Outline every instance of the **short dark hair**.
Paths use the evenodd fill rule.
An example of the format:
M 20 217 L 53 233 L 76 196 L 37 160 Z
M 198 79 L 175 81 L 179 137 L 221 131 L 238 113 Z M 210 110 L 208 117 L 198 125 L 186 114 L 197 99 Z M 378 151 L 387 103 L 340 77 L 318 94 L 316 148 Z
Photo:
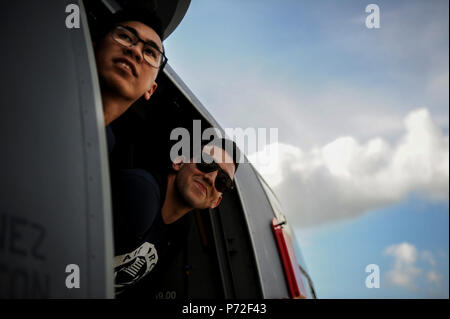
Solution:
M 164 34 L 161 21 L 155 13 L 155 12 L 140 8 L 142 9 L 131 8 L 131 9 L 122 10 L 115 13 L 112 17 L 110 24 L 110 28 L 117 24 L 121 22 L 128 21 L 137 21 L 142 23 L 152 28 L 157 34 L 160 38 L 162 43 Z
M 210 141 L 202 141 L 201 146 L 202 151 L 204 147 L 204 146 L 208 145 L 212 146 L 216 146 L 224 150 L 225 151 L 230 155 L 232 155 L 233 161 L 235 168 L 235 173 L 237 170 L 239 165 L 240 157 L 241 159 L 241 154 L 235 142 L 229 139 L 225 138 L 217 138 Z M 229 153 L 231 150 L 232 154 Z
M 115 13 L 104 16 L 100 19 L 97 19 L 91 26 L 91 35 L 94 41 L 98 41 L 114 28 L 114 26 L 121 22 L 130 21 L 135 21 L 140 22 L 148 26 L 154 30 L 160 38 L 162 43 L 163 40 L 164 32 L 161 21 L 157 15 L 152 11 L 148 10 L 144 8 L 129 8 L 127 9 L 123 9 Z

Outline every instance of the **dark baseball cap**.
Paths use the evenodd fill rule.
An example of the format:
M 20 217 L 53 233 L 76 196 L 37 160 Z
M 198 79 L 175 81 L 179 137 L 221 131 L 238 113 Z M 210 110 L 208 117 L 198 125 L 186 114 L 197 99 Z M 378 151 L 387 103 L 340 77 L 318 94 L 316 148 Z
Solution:
M 91 32 L 94 39 L 100 37 L 110 30 L 114 24 L 125 21 L 138 21 L 147 25 L 153 29 L 160 37 L 163 42 L 175 29 L 179 25 L 186 13 L 191 0 L 144 0 L 91 0 L 85 2 L 87 15 Z

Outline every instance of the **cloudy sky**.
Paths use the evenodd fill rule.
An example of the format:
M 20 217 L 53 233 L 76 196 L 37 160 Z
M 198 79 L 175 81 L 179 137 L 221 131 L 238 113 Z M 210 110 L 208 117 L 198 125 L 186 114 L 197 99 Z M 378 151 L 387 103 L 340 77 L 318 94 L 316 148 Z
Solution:
M 325 298 L 449 298 L 449 141 L 448 132 L 449 100 L 448 1 L 377 1 L 380 11 L 380 29 L 366 28 L 366 7 L 370 2 L 359 1 L 265 0 L 197 0 L 192 2 L 187 14 L 180 26 L 165 42 L 169 63 L 224 128 L 278 128 L 278 142 L 249 155 L 277 194 L 294 229 L 319 296 Z M 365 266 L 376 263 L 380 269 L 380 288 L 367 288 Z M 257 159 L 262 154 L 270 156 L 270 167 L 261 164 Z

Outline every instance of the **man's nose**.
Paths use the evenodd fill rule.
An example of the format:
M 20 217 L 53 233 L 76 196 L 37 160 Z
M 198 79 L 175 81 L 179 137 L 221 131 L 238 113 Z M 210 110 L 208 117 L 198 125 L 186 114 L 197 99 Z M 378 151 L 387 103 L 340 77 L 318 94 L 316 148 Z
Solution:
M 128 51 L 125 51 L 137 61 L 135 62 L 141 63 L 143 60 L 143 51 L 142 53 L 143 48 L 143 44 L 142 43 L 138 43 L 133 46 L 124 48 Z
M 217 174 L 217 171 L 215 171 L 208 173 L 204 173 L 203 176 L 204 180 L 208 183 L 208 185 L 212 187 L 214 184 L 215 179 Z

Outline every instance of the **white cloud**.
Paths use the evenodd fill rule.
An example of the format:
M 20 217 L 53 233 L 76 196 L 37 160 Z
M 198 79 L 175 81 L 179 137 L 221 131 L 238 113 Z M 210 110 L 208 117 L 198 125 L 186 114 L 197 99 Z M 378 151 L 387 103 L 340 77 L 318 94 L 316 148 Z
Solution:
M 385 253 L 392 256 L 396 258 L 396 262 L 400 264 L 410 265 L 415 263 L 417 259 L 418 255 L 417 248 L 416 250 L 415 246 L 406 242 L 397 245 L 393 245 L 389 246 L 385 249 Z
M 419 268 L 415 266 L 418 254 L 416 247 L 408 243 L 405 242 L 397 245 L 392 245 L 388 247 L 384 250 L 384 254 L 394 257 L 394 267 L 386 273 L 387 278 L 392 284 L 413 290 L 417 289 L 416 279 L 423 271 Z
M 419 109 L 409 113 L 404 120 L 404 133 L 397 143 L 389 143 L 381 138 L 374 138 L 362 144 L 352 136 L 341 137 L 321 147 L 314 148 L 306 152 L 295 146 L 284 144 L 270 145 L 266 147 L 277 147 L 279 152 L 274 159 L 271 168 L 255 165 L 277 194 L 290 221 L 297 227 L 303 227 L 360 215 L 368 211 L 403 200 L 407 195 L 413 192 L 433 200 L 448 200 L 449 182 L 449 139 L 434 122 L 426 109 Z M 248 156 L 251 161 L 258 157 L 258 153 Z M 272 153 L 266 149 L 260 152 Z
M 436 263 L 432 252 L 425 250 L 420 251 L 413 245 L 406 242 L 401 243 L 388 246 L 383 252 L 383 254 L 394 258 L 393 267 L 385 272 L 385 276 L 390 284 L 408 289 L 416 292 L 420 287 L 423 291 L 425 286 L 427 288 L 430 295 L 431 295 L 440 297 L 449 293 L 442 290 L 443 286 L 442 283 L 443 277 L 435 269 Z M 428 262 L 428 269 L 425 269 L 425 264 L 423 267 L 419 267 L 418 263 L 420 259 L 424 260 Z
M 435 266 L 436 264 L 436 262 L 434 258 L 432 253 L 429 251 L 425 250 L 421 252 L 421 259 L 425 261 L 431 266 Z
M 426 277 L 429 282 L 436 285 L 440 285 L 441 281 L 442 281 L 442 277 L 433 270 L 432 270 L 427 273 Z

